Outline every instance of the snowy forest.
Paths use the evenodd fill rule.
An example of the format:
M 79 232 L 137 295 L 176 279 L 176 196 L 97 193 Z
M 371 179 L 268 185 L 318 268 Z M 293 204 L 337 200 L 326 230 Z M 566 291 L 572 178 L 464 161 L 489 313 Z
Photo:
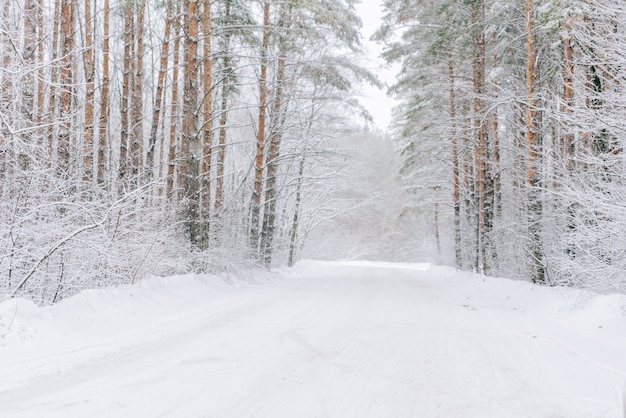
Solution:
M 228 0 L 154 1 L 9 0 L 2 2 L 0 109 L 1 238 L 0 245 L 1 294 L 28 297 L 42 303 L 54 302 L 87 287 L 132 283 L 145 275 L 221 270 L 237 259 L 239 264 L 294 264 L 306 235 L 320 220 L 329 191 L 322 183 L 333 176 L 347 156 L 328 147 L 326 141 L 355 133 L 354 119 L 365 113 L 351 93 L 354 83 L 377 83 L 375 76 L 355 63 L 360 49 L 360 23 L 352 0 L 291 2 Z
M 626 291 L 626 157 L 624 153 L 626 125 L 626 2 L 615 0 L 385 0 L 385 20 L 374 37 L 386 44 L 385 58 L 400 65 L 400 75 L 391 92 L 402 98 L 401 112 L 397 112 L 394 137 L 401 142 L 404 165 L 401 171 L 402 182 L 413 198 L 408 206 L 431 211 L 431 223 L 436 223 L 438 206 L 452 265 L 486 274 L 528 280 L 540 284 L 585 287 L 606 291 Z
M 388 91 L 400 100 L 388 135 L 367 129 L 369 116 L 358 100 L 358 85 L 381 85 L 363 59 L 360 8 L 379 7 L 371 0 L 119 0 L 3 0 L 0 6 L 0 298 L 21 296 L 42 304 L 53 303 L 87 288 L 134 283 L 147 275 L 224 271 L 235 267 L 292 265 L 300 258 L 353 258 L 435 262 L 490 275 L 515 278 L 541 284 L 586 287 L 602 291 L 626 291 L 626 160 L 623 150 L 625 126 L 626 5 L 617 0 L 384 0 L 384 18 L 373 39 L 384 46 L 384 60 L 399 66 L 398 80 Z

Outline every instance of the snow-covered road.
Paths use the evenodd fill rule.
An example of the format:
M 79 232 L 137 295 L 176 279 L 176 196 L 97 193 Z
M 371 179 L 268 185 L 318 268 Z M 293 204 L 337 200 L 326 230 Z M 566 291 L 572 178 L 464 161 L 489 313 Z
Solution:
M 483 278 L 429 265 L 303 262 L 297 267 L 255 284 L 235 287 L 198 279 L 158 280 L 150 287 L 87 292 L 51 308 L 39 309 L 17 300 L 0 304 L 0 417 L 133 417 L 236 417 L 396 417 L 623 417 L 622 392 L 626 374 L 626 299 L 618 296 L 593 296 L 570 290 L 538 288 L 525 283 Z

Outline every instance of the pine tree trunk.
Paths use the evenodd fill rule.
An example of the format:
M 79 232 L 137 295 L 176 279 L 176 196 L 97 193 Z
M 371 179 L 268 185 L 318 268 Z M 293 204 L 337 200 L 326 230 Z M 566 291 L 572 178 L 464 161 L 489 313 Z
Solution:
M 69 175 L 70 163 L 71 122 L 72 114 L 72 97 L 74 92 L 72 66 L 73 37 L 74 33 L 74 0 L 59 0 L 62 2 L 61 7 L 61 13 L 60 34 L 61 38 L 60 75 L 59 85 L 60 89 L 59 99 L 60 103 L 60 112 L 59 114 L 61 123 L 59 129 L 57 149 L 58 161 L 58 171 L 60 175 Z
M 264 1 L 263 28 L 261 51 L 261 61 L 260 76 L 258 81 L 259 85 L 259 108 L 256 143 L 255 158 L 255 166 L 254 183 L 251 204 L 250 231 L 250 246 L 253 253 L 258 255 L 261 201 L 261 197 L 263 181 L 265 138 L 266 112 L 267 102 L 267 78 L 269 34 L 270 1 Z
M 175 30 L 173 52 L 172 76 L 171 109 L 170 122 L 169 143 L 167 166 L 167 200 L 170 201 L 177 197 L 175 193 L 177 185 L 175 180 L 177 166 L 179 166 L 177 152 L 178 126 L 177 126 L 179 102 L 179 69 L 181 29 L 175 19 Z M 176 12 L 177 16 L 179 10 L 177 6 Z
M 23 49 L 22 53 L 24 68 L 20 82 L 21 92 L 21 106 L 20 111 L 23 117 L 25 134 L 32 138 L 33 134 L 33 130 L 36 120 L 36 88 L 37 84 L 35 79 L 37 60 L 37 3 L 33 0 L 27 0 L 24 2 L 23 31 Z M 28 153 L 22 152 L 18 152 L 18 158 L 20 169 L 24 170 L 28 168 L 30 161 Z M 26 139 L 27 142 L 34 142 L 33 140 Z
M 538 168 L 539 135 L 537 133 L 536 119 L 535 78 L 536 69 L 535 64 L 534 14 L 533 0 L 525 0 L 524 8 L 526 27 L 526 76 L 527 98 L 526 124 L 527 166 L 528 205 L 529 231 L 529 247 L 528 252 L 531 257 L 532 268 L 531 279 L 534 283 L 545 283 L 546 279 L 545 274 L 544 259 L 541 236 L 542 205 L 540 191 L 540 182 Z
M 465 222 L 467 233 L 466 245 L 464 245 L 466 255 L 464 258 L 468 264 L 474 271 L 478 271 L 478 251 L 476 209 L 474 172 L 473 151 L 473 138 L 470 130 L 466 129 L 461 133 L 462 137 L 461 149 L 459 161 L 461 165 L 462 183 L 461 192 L 462 190 L 464 215 L 462 218 Z M 465 116 L 462 119 L 464 126 L 473 126 L 473 117 L 471 114 L 471 104 L 469 100 L 463 100 L 461 103 L 461 114 Z
M 564 83 L 563 100 L 565 107 L 565 112 L 568 117 L 571 117 L 574 104 L 574 87 L 573 83 L 574 75 L 573 48 L 570 30 L 571 30 L 569 23 L 566 21 L 565 27 L 566 35 L 563 41 L 564 63 L 563 61 L 564 68 L 563 69 Z M 566 167 L 572 169 L 574 166 L 574 135 L 568 131 L 564 137 L 563 151 L 564 151 Z M 567 123 L 568 126 L 571 123 L 568 119 Z
M 487 273 L 488 269 L 486 253 L 488 236 L 487 227 L 489 214 L 486 203 L 487 185 L 487 149 L 488 145 L 487 130 L 485 119 L 485 54 L 484 13 L 484 0 L 471 3 L 471 17 L 474 28 L 472 39 L 473 56 L 472 61 L 473 97 L 473 136 L 474 182 L 475 202 L 477 213 L 476 225 L 477 255 L 477 270 L 481 273 Z
M 203 36 L 203 89 L 204 93 L 203 100 L 202 146 L 202 160 L 201 193 L 202 235 L 202 247 L 206 249 L 209 245 L 210 234 L 211 190 L 212 145 L 213 116 L 212 70 L 211 43 L 212 32 L 211 23 L 211 0 L 204 0 L 203 3 L 204 10 L 202 22 Z
M 222 83 L 219 128 L 216 168 L 215 207 L 215 213 L 219 216 L 224 204 L 224 192 L 225 158 L 227 133 L 226 128 L 228 120 L 228 97 L 230 93 L 230 75 L 226 74 Z M 224 35 L 224 47 L 222 52 L 223 58 L 223 68 L 224 72 L 231 72 L 230 45 L 231 31 L 228 29 Z M 230 18 L 230 2 L 226 2 L 224 10 L 224 17 L 227 22 Z
M 275 93 L 272 112 L 272 125 L 270 129 L 269 141 L 269 147 L 265 166 L 267 167 L 265 183 L 265 193 L 263 219 L 260 242 L 261 246 L 261 254 L 263 263 L 268 266 L 271 264 L 273 248 L 274 231 L 276 218 L 276 205 L 278 196 L 277 185 L 277 178 L 278 160 L 280 156 L 280 148 L 282 137 L 282 111 L 285 58 L 281 56 L 278 61 L 277 75 Z
M 276 208 L 278 196 L 277 183 L 277 175 L 283 125 L 283 110 L 285 99 L 285 89 L 286 79 L 285 74 L 286 58 L 285 31 L 287 24 L 291 19 L 291 8 L 283 4 L 281 8 L 281 13 L 278 28 L 282 33 L 280 35 L 278 57 L 272 111 L 272 123 L 270 128 L 269 145 L 266 161 L 265 201 L 261 234 L 261 254 L 263 263 L 267 266 L 271 264 L 273 249 L 274 234 L 276 219 Z
M 60 90 L 59 84 L 60 70 L 59 65 L 53 65 L 50 70 L 49 99 L 46 121 L 52 125 L 57 118 L 57 108 L 60 102 L 57 94 Z M 55 63 L 59 62 L 59 57 L 61 53 L 61 11 L 64 0 L 56 0 L 53 23 L 51 59 Z M 51 167 L 55 163 L 53 155 L 56 141 L 57 127 L 53 125 L 48 131 L 47 140 L 47 150 L 49 158 L 49 164 Z M 8 67 L 7 63 L 4 67 Z
M 305 160 L 304 156 L 301 156 L 299 162 L 298 177 L 296 187 L 296 197 L 291 229 L 290 234 L 290 243 L 288 261 L 288 266 L 293 266 L 296 260 L 295 254 L 297 245 L 297 233 L 299 226 L 299 220 L 302 201 L 302 186 Z
M 25 69 L 22 79 L 21 87 L 22 103 L 21 111 L 24 118 L 30 126 L 35 122 L 36 116 L 34 112 L 36 108 L 35 103 L 35 89 L 36 85 L 34 76 L 37 54 L 37 4 L 35 0 L 25 0 L 24 5 L 23 34 L 24 42 L 22 55 Z
M 493 110 L 492 121 L 492 147 L 491 160 L 493 196 L 493 214 L 494 218 L 499 218 L 502 213 L 502 190 L 500 170 L 500 151 L 499 128 L 497 107 Z M 497 93 L 494 90 L 494 97 L 497 97 Z
M 440 228 L 439 223 L 439 203 L 435 201 L 434 206 L 434 220 L 433 218 L 434 225 L 435 243 L 436 241 L 437 254 L 438 260 L 440 260 L 442 255 L 441 244 Z
M 94 92 L 95 66 L 93 44 L 93 37 L 91 5 L 91 0 L 85 0 L 84 4 L 85 14 L 84 41 L 85 49 L 83 54 L 83 58 L 85 75 L 85 89 L 84 122 L 85 125 L 83 137 L 83 170 L 83 181 L 90 182 L 93 178 L 93 160 L 94 146 L 93 142 L 94 132 Z
M 219 216 L 224 204 L 224 186 L 226 139 L 227 139 L 226 125 L 228 121 L 228 92 L 229 86 L 225 83 L 222 87 L 222 91 L 220 111 L 218 143 L 217 151 L 216 172 L 215 203 L 215 213 Z
M 105 153 L 107 146 L 108 117 L 109 113 L 109 90 L 110 86 L 109 71 L 109 30 L 110 8 L 109 0 L 104 0 L 103 13 L 103 28 L 102 59 L 102 76 L 100 98 L 100 115 L 98 135 L 97 180 L 98 184 L 104 184 L 106 172 L 105 161 L 106 163 Z
M 455 254 L 455 259 L 457 268 L 462 268 L 462 252 L 461 219 L 460 184 L 460 169 L 456 119 L 456 103 L 455 92 L 454 69 L 454 64 L 451 52 L 449 48 L 448 55 L 448 69 L 449 91 L 449 106 L 451 133 L 451 150 L 453 165 L 453 198 L 454 220 Z
M 121 122 L 120 123 L 120 148 L 118 178 L 120 191 L 124 189 L 128 180 L 128 150 L 130 134 L 130 115 L 129 115 L 131 103 L 130 98 L 132 87 L 134 44 L 134 22 L 133 3 L 128 0 L 124 10 L 124 51 L 123 68 L 122 91 L 120 99 Z
M 157 83 L 151 128 L 146 157 L 146 179 L 149 183 L 152 179 L 154 170 L 154 158 L 157 139 L 157 134 L 165 91 L 164 87 L 165 81 L 165 76 L 168 70 L 167 66 L 168 64 L 169 46 L 171 34 L 172 15 L 171 6 L 168 6 L 167 15 L 166 14 L 164 33 L 160 56 L 160 65 Z
M 40 64 L 38 72 L 37 91 L 37 121 L 40 126 L 43 124 L 45 107 L 45 99 L 46 69 L 43 64 L 45 60 L 45 55 L 44 42 L 38 42 L 37 45 L 38 52 L 37 53 L 37 59 Z M 37 38 L 42 39 L 46 36 L 45 32 L 43 15 L 44 1 L 42 0 L 37 0 Z M 44 142 L 44 134 L 43 130 L 40 130 L 39 146 L 43 146 Z
M 488 236 L 490 262 L 488 264 L 492 270 L 497 266 L 497 245 L 494 241 L 493 233 L 495 220 L 501 215 L 501 195 L 500 172 L 500 145 L 499 141 L 498 100 L 497 100 L 499 91 L 498 80 L 494 78 L 490 81 L 493 83 L 492 90 L 492 99 L 495 103 L 491 106 L 489 136 L 486 161 L 488 162 L 486 176 L 488 183 L 487 192 L 488 190 L 486 225 Z M 496 52 L 492 53 L 492 64 L 493 68 L 497 68 L 498 64 L 498 57 Z M 497 43 L 496 33 L 492 34 L 492 43 L 494 50 Z
M 198 0 L 189 0 L 185 2 L 187 8 L 185 16 L 184 69 L 183 113 L 182 128 L 182 142 L 181 147 L 184 156 L 183 167 L 181 167 L 181 173 L 184 180 L 184 193 L 186 201 L 185 216 L 185 222 L 188 236 L 191 244 L 195 247 L 201 246 L 202 228 L 200 208 L 200 173 L 202 154 L 202 144 L 198 134 L 198 83 L 199 77 L 198 52 L 198 44 L 200 13 Z
M 142 168 L 143 146 L 143 85 L 144 81 L 143 72 L 144 38 L 143 34 L 144 30 L 144 21 L 146 5 L 146 0 L 141 0 L 136 18 L 134 41 L 135 49 L 135 61 L 132 65 L 133 73 L 131 88 L 130 104 L 131 108 L 130 113 L 131 121 L 129 142 L 130 140 L 130 152 L 131 176 L 129 183 L 133 189 L 140 186 L 140 173 Z
M 566 131 L 559 148 L 555 147 L 560 153 L 559 157 L 563 158 L 566 170 L 566 176 L 572 174 L 576 167 L 575 158 L 575 135 L 570 131 L 574 102 L 574 54 L 571 33 L 571 27 L 569 19 L 566 19 L 564 26 L 565 34 L 563 41 L 563 75 L 564 81 L 563 100 L 565 108 L 566 121 L 563 127 Z M 566 245 L 566 252 L 571 259 L 576 258 L 577 249 L 575 241 L 572 237 L 578 228 L 577 223 L 578 211 L 575 204 L 568 202 L 567 209 L 567 226 L 569 238 Z
M 8 133 L 3 126 L 0 125 L 0 180 L 2 187 L 0 192 L 3 196 L 7 188 L 7 184 L 6 180 L 8 176 L 8 159 L 10 143 L 7 141 Z M 0 108 L 3 112 L 8 108 L 10 100 L 9 98 L 12 90 L 12 82 L 8 71 L 0 71 Z M 8 30 L 5 30 L 0 33 L 0 51 L 1 55 L 0 57 L 3 68 L 9 69 L 11 65 L 11 57 L 9 53 L 13 41 Z M 2 10 L 2 22 L 9 21 L 10 9 L 10 2 L 5 1 Z

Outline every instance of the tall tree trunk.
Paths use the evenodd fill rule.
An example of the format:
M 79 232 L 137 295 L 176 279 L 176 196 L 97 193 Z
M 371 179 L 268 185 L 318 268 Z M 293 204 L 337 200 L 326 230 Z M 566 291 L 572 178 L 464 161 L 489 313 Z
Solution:
M 9 152 L 10 144 L 7 140 L 9 133 L 4 124 L 0 124 L 0 180 L 2 187 L 0 191 L 1 196 L 8 189 L 6 180 L 8 176 L 9 164 Z M 7 111 L 10 104 L 10 95 L 13 90 L 13 81 L 9 71 L 0 71 L 0 110 Z M 8 54 L 14 42 L 8 27 L 0 32 L 1 36 L 0 41 L 0 58 L 3 68 L 8 69 L 11 67 L 11 54 Z M 2 8 L 2 22 L 10 22 L 11 2 L 5 1 Z
M 169 144 L 167 164 L 167 199 L 170 201 L 177 197 L 175 193 L 176 189 L 176 169 L 179 165 L 177 153 L 178 131 L 178 127 L 179 87 L 179 70 L 181 27 L 176 23 L 178 19 L 175 19 L 175 30 L 173 52 L 172 79 L 170 127 L 169 138 L 168 144 Z M 179 15 L 179 9 L 176 5 L 176 15 Z
M 129 112 L 131 104 L 130 97 L 132 89 L 134 42 L 134 22 L 133 3 L 129 0 L 127 0 L 124 11 L 124 51 L 123 68 L 122 91 L 120 99 L 121 122 L 120 123 L 120 148 L 118 177 L 120 190 L 124 189 L 128 180 L 128 150 L 131 126 L 129 127 L 130 121 Z
M 58 157 L 58 171 L 60 175 L 69 175 L 70 163 L 70 149 L 72 120 L 72 99 L 74 92 L 73 82 L 72 61 L 74 26 L 74 0 L 59 0 L 62 2 L 61 9 L 61 13 L 60 34 L 61 38 L 60 75 L 59 85 L 60 89 L 59 100 L 60 98 L 60 118 L 61 124 L 59 129 L 57 149 Z
M 186 200 L 185 217 L 185 222 L 188 236 L 192 245 L 196 247 L 201 244 L 202 236 L 201 232 L 200 193 L 200 165 L 202 157 L 202 144 L 198 134 L 198 83 L 199 77 L 198 52 L 198 44 L 200 13 L 198 0 L 186 0 L 186 12 L 184 20 L 185 29 L 184 56 L 184 89 L 183 94 L 182 147 L 184 158 L 183 166 L 181 171 L 184 179 L 184 192 Z
M 261 249 L 261 255 L 263 263 L 268 266 L 271 264 L 276 214 L 276 205 L 278 197 L 277 182 L 277 178 L 278 160 L 280 156 L 280 148 L 282 137 L 282 112 L 284 73 L 285 59 L 282 55 L 278 60 L 277 79 L 277 86 L 276 86 L 272 112 L 272 125 L 270 129 L 269 141 L 269 147 L 266 159 L 266 165 L 265 193 L 263 219 L 260 241 Z
M 454 220 L 455 255 L 456 267 L 462 268 L 461 208 L 460 193 L 460 170 L 456 118 L 456 109 L 454 64 L 451 51 L 449 46 L 448 55 L 448 69 L 449 91 L 449 106 L 451 133 L 451 148 L 453 167 L 453 198 Z
M 130 140 L 130 152 L 131 174 L 130 183 L 132 188 L 136 188 L 140 186 L 140 174 L 142 166 L 143 148 L 143 85 L 144 81 L 143 72 L 143 65 L 144 45 L 143 43 L 144 21 L 146 5 L 146 0 L 141 0 L 137 13 L 136 20 L 134 40 L 135 50 L 135 61 L 132 67 L 133 71 L 131 90 L 130 104 L 131 108 L 130 113 L 131 121 L 129 142 Z
M 574 104 L 574 54 L 570 20 L 566 19 L 564 25 L 565 34 L 563 41 L 563 72 L 564 86 L 563 95 L 564 111 L 566 119 L 562 128 L 566 130 L 562 139 L 562 143 L 555 147 L 559 157 L 563 159 L 566 171 L 565 176 L 567 177 L 574 172 L 576 166 L 575 159 L 575 135 L 570 131 L 572 124 L 572 116 Z M 566 209 L 567 215 L 567 219 L 568 239 L 566 245 L 566 252 L 571 259 L 576 258 L 577 252 L 575 239 L 572 239 L 578 228 L 577 224 L 578 210 L 574 203 L 569 202 Z
M 35 121 L 35 89 L 36 85 L 34 76 L 35 72 L 35 66 L 37 62 L 37 22 L 38 6 L 35 0 L 25 0 L 24 5 L 23 32 L 24 42 L 22 55 L 25 67 L 21 85 L 21 106 L 22 114 L 26 122 L 31 126 Z
M 434 226 L 435 241 L 436 243 L 438 261 L 440 259 L 442 254 L 441 245 L 440 231 L 439 222 L 439 203 L 435 201 L 434 206 L 434 220 L 433 218 Z M 439 188 L 437 187 L 434 189 L 436 190 Z
M 477 217 L 474 174 L 473 147 L 473 136 L 470 129 L 466 129 L 461 132 L 461 143 L 459 159 L 462 178 L 462 186 L 461 188 L 463 200 L 463 210 L 462 222 L 464 219 L 468 237 L 464 246 L 466 248 L 464 260 L 467 260 L 468 267 L 478 272 L 478 250 Z M 461 100 L 461 125 L 470 127 L 474 126 L 470 100 Z
M 35 79 L 37 60 L 37 18 L 38 6 L 35 0 L 26 0 L 24 4 L 23 29 L 23 37 L 24 41 L 22 55 L 23 57 L 24 69 L 20 82 L 21 90 L 21 111 L 26 135 L 32 137 L 33 133 L 32 129 L 36 121 L 36 88 L 37 84 Z M 28 153 L 23 152 L 19 152 L 18 157 L 19 164 L 22 170 L 26 169 L 30 163 Z M 33 141 L 25 138 L 26 142 L 32 143 Z
M 45 47 L 44 42 L 37 42 L 37 59 L 40 64 L 39 66 L 37 80 L 37 121 L 39 125 L 42 125 L 44 120 L 45 102 L 45 86 L 46 82 L 45 78 L 46 68 L 43 64 L 45 60 Z M 43 18 L 44 0 L 37 0 L 37 39 L 43 39 L 46 37 Z M 41 147 L 44 143 L 44 134 L 43 129 L 38 133 L 40 134 L 39 143 Z
M 211 41 L 212 33 L 211 0 L 203 0 L 203 12 L 202 26 L 204 39 L 203 42 L 203 89 L 204 93 L 203 100 L 202 146 L 202 165 L 201 188 L 201 212 L 203 221 L 202 230 L 202 248 L 208 248 L 210 236 L 211 188 L 212 145 L 213 123 L 213 105 Z
M 484 22 L 485 12 L 484 0 L 471 3 L 471 17 L 473 28 L 472 44 L 473 54 L 472 61 L 473 97 L 473 132 L 474 186 L 476 202 L 477 218 L 476 232 L 478 246 L 476 256 L 479 273 L 486 273 L 488 269 L 486 253 L 488 235 L 486 226 L 488 216 L 486 202 L 487 147 L 488 145 L 485 108 L 485 45 Z
M 163 41 L 161 46 L 160 65 L 155 96 L 152 121 L 146 159 L 146 179 L 148 182 L 152 180 L 154 167 L 154 157 L 157 138 L 157 134 L 165 91 L 164 87 L 165 81 L 165 76 L 168 70 L 167 66 L 168 64 L 169 46 L 171 33 L 172 15 L 171 5 L 168 5 L 164 31 Z
M 222 86 L 222 92 L 220 110 L 219 129 L 216 164 L 216 176 L 215 199 L 215 211 L 218 217 L 224 205 L 224 188 L 225 162 L 226 142 L 227 136 L 226 127 L 228 120 L 228 94 L 229 87 L 227 83 Z
M 546 279 L 545 275 L 544 258 L 541 234 L 542 205 L 540 191 L 539 164 L 538 166 L 540 143 L 540 137 L 537 132 L 536 120 L 535 75 L 536 71 L 535 60 L 534 15 L 533 0 L 525 0 L 524 4 L 526 39 L 526 76 L 527 98 L 526 123 L 527 167 L 528 204 L 529 232 L 529 245 L 528 252 L 532 261 L 532 266 L 531 280 L 535 283 L 545 283 Z
M 273 249 L 274 234 L 276 219 L 276 206 L 278 197 L 277 180 L 278 163 L 283 132 L 283 109 L 285 98 L 285 85 L 286 45 L 284 32 L 291 17 L 291 7 L 282 3 L 278 27 L 280 34 L 278 57 L 276 72 L 272 112 L 272 120 L 269 137 L 269 148 L 266 158 L 265 201 L 263 216 L 263 221 L 260 240 L 262 261 L 267 267 L 271 264 Z
M 574 56 L 571 33 L 570 20 L 566 20 L 564 27 L 566 33 L 563 42 L 563 54 L 564 58 L 563 63 L 564 66 L 563 71 L 564 82 L 563 101 L 565 106 L 564 110 L 567 116 L 571 118 L 574 104 Z M 574 134 L 568 130 L 565 134 L 563 148 L 566 167 L 572 169 L 574 166 Z M 572 121 L 566 120 L 566 130 L 570 125 Z
M 103 13 L 103 32 L 102 55 L 102 85 L 100 95 L 100 115 L 98 135 L 97 180 L 99 184 L 104 184 L 106 172 L 105 165 L 105 152 L 107 148 L 107 137 L 109 109 L 109 85 L 110 81 L 109 76 L 109 30 L 110 8 L 109 0 L 104 0 Z
M 83 153 L 83 170 L 83 181 L 90 182 L 93 178 L 93 160 L 94 146 L 93 142 L 94 130 L 94 91 L 95 65 L 93 45 L 93 27 L 91 7 L 92 8 L 91 0 L 85 0 L 84 5 L 85 12 L 84 43 L 85 49 L 83 55 L 83 60 L 85 75 L 85 93 L 84 116 Z
M 302 201 L 302 187 L 305 159 L 302 155 L 299 160 L 299 165 L 297 182 L 296 187 L 296 197 L 291 229 L 290 234 L 290 243 L 288 261 L 288 266 L 293 266 L 296 260 L 297 234 L 299 226 L 299 220 Z
M 232 31 L 228 28 L 224 35 L 222 54 L 224 76 L 222 81 L 220 110 L 219 129 L 216 164 L 215 208 L 215 211 L 218 217 L 224 204 L 224 191 L 225 159 L 227 132 L 226 126 L 228 121 L 228 99 L 231 87 L 230 85 L 231 57 L 230 44 Z M 224 18 L 227 23 L 230 19 L 230 1 L 226 1 L 224 8 Z
M 57 125 L 53 122 L 57 120 L 57 108 L 60 102 L 57 92 L 61 91 L 59 84 L 60 70 L 60 65 L 53 65 L 50 70 L 50 83 L 48 100 L 49 100 L 46 118 L 46 122 L 52 124 L 51 128 L 48 130 L 47 141 L 47 151 L 49 158 L 49 166 L 53 166 L 55 163 L 53 156 L 56 143 L 58 142 L 56 136 L 58 133 Z M 62 7 L 65 0 L 55 0 L 55 6 L 52 37 L 51 61 L 58 64 L 61 53 L 61 23 Z
M 303 197 L 302 196 L 302 189 L 304 178 L 304 171 L 306 154 L 306 150 L 303 150 L 300 155 L 299 159 L 298 174 L 296 186 L 296 193 L 295 204 L 290 233 L 290 239 L 288 261 L 288 266 L 293 266 L 296 260 L 297 241 L 298 231 L 300 223 L 300 216 Z M 303 133 L 303 137 L 309 137 L 313 126 L 316 109 L 314 101 L 311 105 L 311 112 L 308 119 L 307 128 Z M 316 85 L 312 97 L 316 97 L 317 87 Z
M 261 61 L 260 76 L 258 81 L 259 85 L 259 108 L 255 157 L 255 170 L 253 191 L 251 203 L 250 232 L 250 246 L 253 253 L 258 255 L 259 237 L 259 225 L 261 205 L 261 196 L 263 181 L 265 138 L 266 112 L 267 102 L 267 76 L 268 62 L 269 32 L 270 0 L 264 1 L 263 28 L 261 51 Z
M 500 172 L 500 145 L 499 141 L 498 100 L 497 100 L 499 92 L 498 80 L 494 77 L 491 81 L 492 85 L 492 98 L 493 102 L 489 118 L 490 124 L 489 128 L 486 160 L 488 163 L 486 169 L 487 188 L 486 221 L 486 231 L 489 235 L 488 239 L 490 262 L 487 263 L 491 270 L 497 266 L 497 245 L 494 241 L 494 236 L 493 232 L 495 219 L 499 217 L 501 213 L 501 195 Z M 492 34 L 492 43 L 494 50 L 492 57 L 492 67 L 495 69 L 498 65 L 498 57 L 495 49 L 497 42 L 497 38 L 495 33 Z
M 502 213 L 502 190 L 500 170 L 501 170 L 500 163 L 500 151 L 499 128 L 497 107 L 496 107 L 492 116 L 492 151 L 491 160 L 493 196 L 493 217 L 496 218 L 500 217 Z M 494 90 L 494 97 L 497 97 L 495 92 Z

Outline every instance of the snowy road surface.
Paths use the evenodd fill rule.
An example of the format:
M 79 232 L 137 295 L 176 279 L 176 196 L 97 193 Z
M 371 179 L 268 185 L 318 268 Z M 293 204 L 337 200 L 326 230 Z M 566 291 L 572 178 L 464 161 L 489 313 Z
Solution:
M 21 300 L 0 304 L 0 417 L 108 417 L 235 417 L 412 417 L 623 417 L 622 391 L 626 375 L 626 326 L 624 297 L 594 296 L 571 290 L 538 288 L 525 283 L 483 278 L 429 265 L 303 262 L 295 269 L 276 274 L 274 278 L 240 286 L 219 285 L 214 278 L 189 277 L 147 280 L 142 287 L 86 292 L 51 308 L 38 309 Z

